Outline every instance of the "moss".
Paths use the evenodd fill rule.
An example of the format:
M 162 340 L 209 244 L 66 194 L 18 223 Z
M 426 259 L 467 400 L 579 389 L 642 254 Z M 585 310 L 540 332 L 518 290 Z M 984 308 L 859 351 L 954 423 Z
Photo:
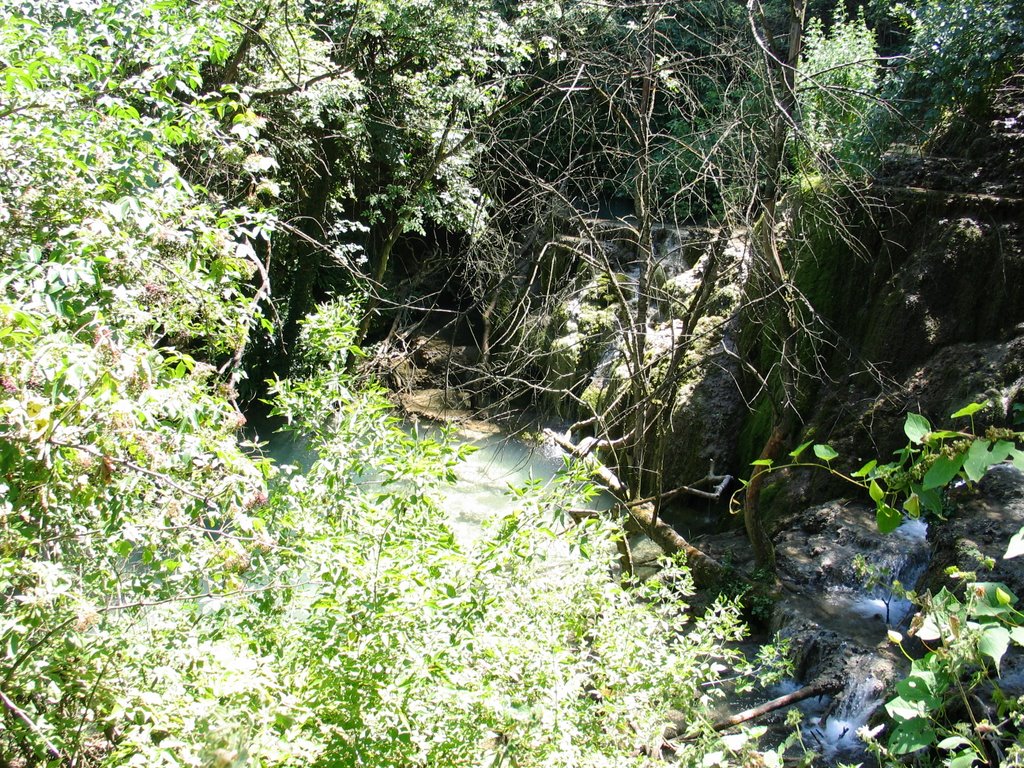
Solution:
M 562 392 L 572 389 L 577 378 L 580 365 L 580 334 L 573 333 L 555 339 L 550 346 L 547 357 L 547 366 L 546 385 L 551 391 L 548 399 L 553 411 L 560 417 L 567 417 L 571 415 L 572 407 L 571 401 L 562 396 Z
M 745 419 L 738 438 L 740 466 L 746 468 L 758 458 L 772 430 L 773 420 L 771 403 L 767 399 L 763 399 L 754 412 Z
M 593 382 L 587 386 L 580 397 L 593 412 L 598 413 L 603 410 L 604 403 L 608 400 L 607 394 L 608 386 Z

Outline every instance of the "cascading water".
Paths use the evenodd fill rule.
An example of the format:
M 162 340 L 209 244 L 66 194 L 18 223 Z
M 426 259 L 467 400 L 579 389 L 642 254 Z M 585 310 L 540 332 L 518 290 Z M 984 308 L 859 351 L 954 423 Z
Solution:
M 925 523 L 919 520 L 906 521 L 896 532 L 886 535 L 877 532 L 871 507 L 835 502 L 808 511 L 801 526 L 784 533 L 777 545 L 780 575 L 792 588 L 776 607 L 775 625 L 781 636 L 788 636 L 796 657 L 801 686 L 823 676 L 838 675 L 843 681 L 843 689 L 835 695 L 807 700 L 799 705 L 804 715 L 803 737 L 806 744 L 820 754 L 826 764 L 863 758 L 864 747 L 857 734 L 884 700 L 886 689 L 898 674 L 901 662 L 888 643 L 887 630 L 905 628 L 913 614 L 913 607 L 900 589 L 891 589 L 894 581 L 911 590 L 926 570 L 930 551 Z M 858 561 L 868 564 L 868 570 L 857 566 Z

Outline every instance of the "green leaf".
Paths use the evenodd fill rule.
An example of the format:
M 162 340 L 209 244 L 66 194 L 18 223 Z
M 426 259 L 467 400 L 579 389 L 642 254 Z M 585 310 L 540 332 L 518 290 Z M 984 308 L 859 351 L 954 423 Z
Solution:
M 903 508 L 910 516 L 912 518 L 916 519 L 920 517 L 920 498 L 917 493 L 912 493 L 903 504 Z
M 1010 559 L 1018 556 L 1024 553 L 1024 528 L 1021 528 L 1010 540 L 1005 554 L 1004 555 L 1004 559 Z
M 918 444 L 922 443 L 931 430 L 931 426 L 927 419 L 919 414 L 911 413 L 907 415 L 904 427 L 905 434 L 913 443 Z
M 891 751 L 899 755 L 911 753 L 929 746 L 935 742 L 936 734 L 924 717 L 919 717 L 900 723 L 893 732 L 889 740 L 889 746 Z
M 1024 627 L 1017 626 L 1010 629 L 1010 639 L 1017 645 L 1024 646 Z
M 959 455 L 952 459 L 944 455 L 940 455 L 929 469 L 924 478 L 921 488 L 928 490 L 946 486 L 958 473 L 964 461 L 964 455 Z
M 969 480 L 976 482 L 980 480 L 987 471 L 991 463 L 991 455 L 989 451 L 990 441 L 978 439 L 971 444 L 963 463 L 963 468 Z
M 908 702 L 917 702 L 923 705 L 927 711 L 941 705 L 941 700 L 934 694 L 938 685 L 936 675 L 927 669 L 914 669 L 906 678 L 897 683 L 896 689 L 902 698 Z
M 871 460 L 850 476 L 857 478 L 867 476 L 878 464 L 877 460 Z
M 963 746 L 971 746 L 971 742 L 962 736 L 950 736 L 940 741 L 936 746 L 939 749 L 948 750 Z
M 879 531 L 886 534 L 895 531 L 900 525 L 902 521 L 902 516 L 900 512 L 889 505 L 879 503 L 876 514 L 876 520 Z
M 869 492 L 871 499 L 877 503 L 881 503 L 884 498 L 884 493 L 876 480 L 872 480 L 869 486 Z
M 799 458 L 799 457 L 813 442 L 813 440 L 804 443 L 799 446 L 794 450 L 789 453 L 788 455 L 795 460 Z
M 761 466 L 770 467 L 774 464 L 774 460 L 770 459 L 759 459 L 751 462 L 752 466 Z
M 978 649 L 980 653 L 992 659 L 998 673 L 1002 657 L 1008 648 L 1010 641 L 1010 634 L 1008 629 L 1000 624 L 987 625 L 979 641 Z
M 941 516 L 943 511 L 943 506 L 941 494 L 938 490 L 934 489 L 925 490 L 923 487 L 915 486 L 915 491 L 918 495 L 924 508 L 935 515 Z
M 965 751 L 958 754 L 949 761 L 949 768 L 972 768 L 976 762 L 981 760 L 980 756 L 973 748 Z
M 985 409 L 989 404 L 987 401 L 983 403 L 972 403 L 951 414 L 951 418 L 956 418 L 969 417 Z
M 969 584 L 968 596 L 974 596 L 971 605 L 973 614 L 980 617 L 987 616 L 999 617 L 1016 611 L 1011 607 L 1017 602 L 1017 598 L 1005 584 L 994 582 L 978 582 Z
M 1015 448 L 1010 455 L 1014 466 L 1019 470 L 1024 471 L 1024 451 Z
M 831 446 L 823 444 L 816 444 L 813 448 L 814 453 L 820 460 L 828 462 L 838 457 L 839 453 L 832 448 Z

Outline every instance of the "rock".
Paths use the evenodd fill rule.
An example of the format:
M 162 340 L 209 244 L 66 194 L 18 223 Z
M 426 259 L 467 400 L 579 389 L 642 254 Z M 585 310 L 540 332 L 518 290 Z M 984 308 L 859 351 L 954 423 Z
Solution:
M 463 435 L 471 439 L 501 433 L 500 427 L 488 421 L 475 418 L 476 412 L 471 409 L 471 397 L 465 392 L 454 389 L 423 389 L 396 395 L 398 402 L 405 412 L 413 416 L 440 422 L 455 424 Z
M 946 574 L 946 569 L 952 567 L 977 573 L 978 580 L 1004 583 L 1015 594 L 1024 599 L 1024 558 L 1003 559 L 1009 539 L 1024 526 L 1024 473 L 1009 465 L 991 468 L 974 491 L 962 490 L 953 494 L 953 508 L 947 519 L 932 525 L 929 534 L 933 550 L 932 561 L 927 573 L 926 583 L 933 593 L 944 587 L 963 593 L 963 581 L 952 581 Z M 995 566 L 990 570 L 979 564 L 979 558 L 990 558 Z
M 411 339 L 409 345 L 412 350 L 412 360 L 416 366 L 436 375 L 445 375 L 453 371 L 460 372 L 478 363 L 480 358 L 479 350 L 474 347 L 454 345 L 434 335 L 432 336 L 416 336 Z

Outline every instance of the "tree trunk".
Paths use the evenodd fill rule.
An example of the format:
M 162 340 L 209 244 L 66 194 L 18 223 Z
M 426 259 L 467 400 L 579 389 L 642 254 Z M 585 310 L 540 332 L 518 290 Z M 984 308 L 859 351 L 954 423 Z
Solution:
M 684 553 L 695 581 L 698 585 L 716 587 L 731 583 L 751 584 L 747 578 L 734 569 L 721 563 L 692 545 L 673 528 L 654 514 L 655 506 L 650 500 L 639 503 L 621 504 L 633 525 L 633 532 L 643 532 L 667 554 Z M 620 496 L 628 496 L 628 490 L 615 474 L 595 457 L 552 430 L 545 430 L 545 434 L 564 450 L 584 461 L 591 472 L 607 489 Z

